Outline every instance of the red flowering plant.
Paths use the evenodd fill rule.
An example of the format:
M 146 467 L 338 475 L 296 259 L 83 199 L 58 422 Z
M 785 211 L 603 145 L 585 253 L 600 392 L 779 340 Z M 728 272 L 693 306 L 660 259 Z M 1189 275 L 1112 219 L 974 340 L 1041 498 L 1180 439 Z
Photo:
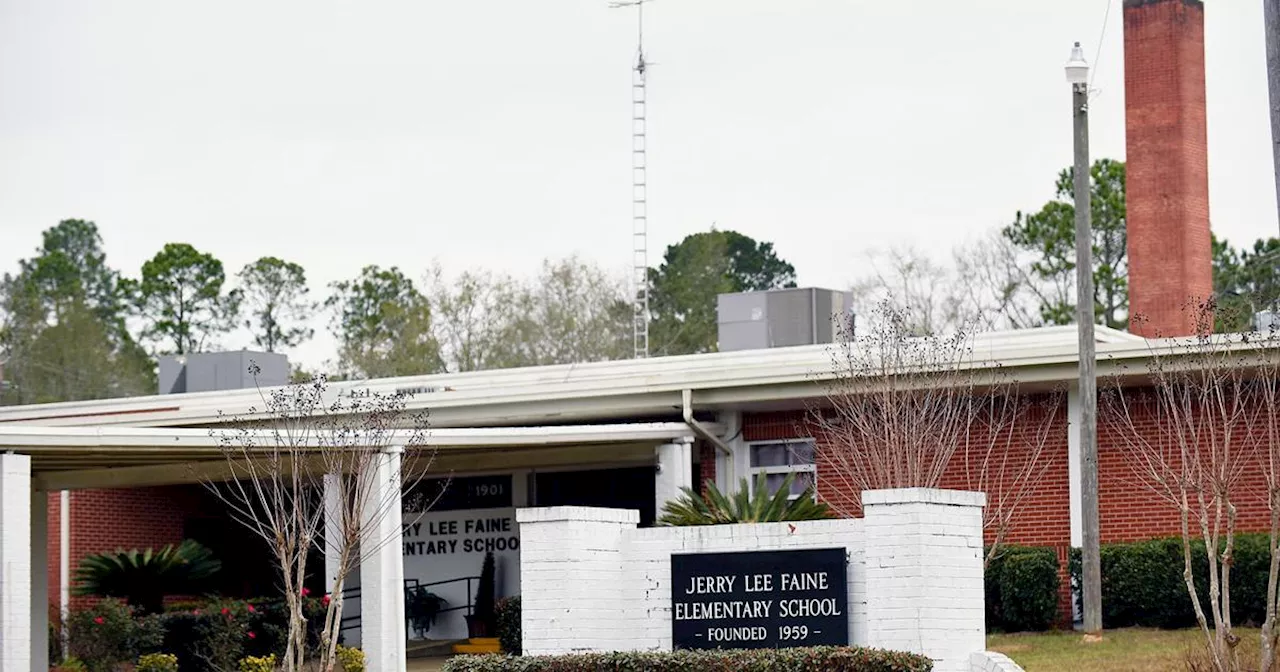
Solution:
M 68 642 L 71 654 L 83 662 L 89 672 L 107 672 L 120 663 L 129 661 L 159 645 L 157 632 L 153 628 L 145 627 L 144 619 L 135 618 L 134 610 L 117 599 L 105 599 L 91 608 L 72 613 L 67 622 Z
M 198 640 L 195 653 L 197 657 L 206 661 L 215 669 L 234 669 L 239 659 L 245 655 L 251 623 L 248 612 L 243 602 L 235 601 L 216 601 L 206 605 L 203 617 L 198 618 L 195 630 Z

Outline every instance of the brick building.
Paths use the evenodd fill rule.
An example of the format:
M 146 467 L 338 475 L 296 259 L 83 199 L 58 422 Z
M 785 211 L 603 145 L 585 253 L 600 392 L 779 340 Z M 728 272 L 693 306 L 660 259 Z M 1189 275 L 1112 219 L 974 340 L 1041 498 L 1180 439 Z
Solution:
M 496 520 L 512 519 L 518 507 L 579 504 L 639 510 L 643 525 L 681 488 L 711 481 L 725 491 L 760 473 L 779 478 L 790 471 L 814 476 L 821 499 L 851 498 L 814 455 L 815 436 L 805 414 L 822 396 L 821 380 L 831 375 L 829 345 L 817 344 L 654 359 L 333 384 L 332 393 L 413 391 L 412 407 L 431 410 L 432 443 L 440 452 L 433 469 L 452 478 L 457 495 L 420 519 L 427 522 L 461 520 L 477 510 Z M 76 604 L 67 585 L 80 558 L 116 548 L 158 546 L 196 537 L 225 557 L 237 558 L 240 583 L 225 589 L 252 595 L 270 582 L 260 550 L 254 550 L 192 476 L 190 464 L 221 459 L 201 437 L 225 415 L 241 415 L 261 402 L 258 391 L 228 391 L 0 409 L 0 448 L 32 456 L 28 472 L 34 485 L 32 519 L 33 601 L 46 600 L 55 610 Z M 1143 369 L 1155 338 L 1192 334 L 1183 306 L 1211 295 L 1204 87 L 1203 7 L 1199 0 L 1124 0 L 1128 153 L 1128 247 L 1132 333 L 1097 328 L 1099 377 Z M 1081 543 L 1078 399 L 1070 389 L 1056 409 L 1048 410 L 1047 475 L 1021 509 L 1007 541 L 1056 548 L 1065 569 L 1068 549 Z M 1098 439 L 1101 533 L 1103 543 L 1178 534 L 1175 511 L 1134 484 L 1119 436 L 1102 426 Z M 1027 381 L 1027 390 L 1073 385 L 1077 375 L 1077 346 L 1074 326 L 979 334 L 973 346 L 983 362 Z M 409 524 L 401 547 L 404 577 L 425 583 L 457 581 L 454 590 L 479 569 L 475 552 L 425 558 L 438 545 Z M 1265 530 L 1269 514 L 1261 499 L 1240 504 L 1239 530 Z M 518 535 L 460 539 L 467 546 L 518 554 Z M 503 593 L 517 593 L 519 578 L 508 559 L 500 570 Z M 0 619 L 28 608 L 0 600 Z M 1261 487 L 1260 472 L 1245 474 L 1244 491 Z M 958 474 L 946 475 L 942 486 L 963 486 Z M 1070 609 L 1064 581 L 1063 609 Z

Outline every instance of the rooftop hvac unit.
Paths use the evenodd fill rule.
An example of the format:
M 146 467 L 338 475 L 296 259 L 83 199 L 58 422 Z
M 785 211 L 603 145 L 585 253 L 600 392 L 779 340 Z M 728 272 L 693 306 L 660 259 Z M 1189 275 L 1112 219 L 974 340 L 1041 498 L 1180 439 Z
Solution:
M 717 296 L 719 351 L 733 351 L 831 343 L 852 328 L 852 316 L 846 295 L 842 292 L 817 288 L 798 288 L 724 294 Z
M 160 358 L 158 370 L 159 394 L 168 394 L 281 386 L 289 383 L 290 368 L 287 356 L 279 353 L 270 353 L 244 350 L 231 352 L 203 353 L 165 356 Z M 250 370 L 251 365 L 256 365 L 259 369 L 256 377 Z

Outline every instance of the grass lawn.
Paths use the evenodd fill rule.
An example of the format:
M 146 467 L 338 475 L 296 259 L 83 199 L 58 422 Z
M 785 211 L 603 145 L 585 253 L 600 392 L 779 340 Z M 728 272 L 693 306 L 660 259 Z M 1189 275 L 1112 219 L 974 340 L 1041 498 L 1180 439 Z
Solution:
M 1028 633 L 988 636 L 988 649 L 1003 652 L 1030 672 L 1081 672 L 1090 671 L 1125 672 L 1185 671 L 1188 655 L 1202 653 L 1204 640 L 1198 629 L 1168 631 L 1132 628 L 1106 631 L 1101 642 L 1086 643 L 1080 633 L 1068 632 Z M 1238 627 L 1235 631 L 1242 640 L 1238 649 L 1247 668 L 1255 668 L 1258 648 L 1258 630 Z

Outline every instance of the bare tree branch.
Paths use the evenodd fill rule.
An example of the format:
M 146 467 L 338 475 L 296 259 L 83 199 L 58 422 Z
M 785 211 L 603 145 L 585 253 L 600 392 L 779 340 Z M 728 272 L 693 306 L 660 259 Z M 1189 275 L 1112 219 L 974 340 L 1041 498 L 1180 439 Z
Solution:
M 968 332 L 962 330 L 948 336 L 920 335 L 902 309 L 883 301 L 853 339 L 847 336 L 833 349 L 833 373 L 823 400 L 811 408 L 807 419 L 816 431 L 821 478 L 834 482 L 828 492 L 857 493 L 867 490 L 909 487 L 938 487 L 958 473 L 961 487 L 988 493 L 988 503 L 984 510 L 984 528 L 993 540 L 985 560 L 989 562 L 1005 539 L 1021 507 L 1043 481 L 1053 459 L 1046 449 L 1056 430 L 1064 427 L 1062 390 L 1037 390 L 1034 396 L 1003 372 L 979 375 Z M 840 516 L 860 515 L 861 505 L 856 495 L 827 502 Z
M 290 626 L 282 668 L 290 672 L 300 672 L 306 664 L 306 620 L 302 606 L 310 551 L 329 549 L 337 558 L 336 573 L 326 591 L 330 597 L 325 614 L 319 669 L 326 672 L 334 670 L 345 582 L 365 556 L 392 542 L 396 535 L 380 533 L 381 522 L 401 505 L 402 492 L 413 488 L 430 467 L 435 453 L 427 447 L 427 416 L 406 413 L 407 393 L 383 394 L 369 392 L 332 398 L 324 378 L 261 392 L 263 409 L 252 408 L 245 417 L 227 419 L 210 432 L 217 437 L 233 478 L 225 482 L 205 480 L 204 485 L 227 504 L 235 520 L 269 543 L 281 574 Z
M 1247 470 L 1260 469 L 1267 482 L 1266 500 L 1272 511 L 1267 616 L 1262 631 L 1261 670 L 1273 670 L 1276 637 L 1277 545 L 1280 534 L 1280 479 L 1277 434 L 1277 387 L 1280 381 L 1280 341 L 1272 334 L 1211 334 L 1217 307 L 1212 301 L 1188 306 L 1200 336 L 1151 341 L 1146 372 L 1134 383 L 1134 372 L 1123 372 L 1110 381 L 1100 405 L 1101 419 L 1117 436 L 1131 470 L 1150 491 L 1178 511 L 1183 544 L 1184 580 L 1215 670 L 1225 672 L 1243 669 L 1236 649 L 1239 639 L 1233 630 L 1230 591 L 1239 499 L 1250 494 L 1239 486 Z M 1193 545 L 1198 538 L 1206 550 L 1208 570 L 1207 603 L 1197 587 L 1193 573 Z

